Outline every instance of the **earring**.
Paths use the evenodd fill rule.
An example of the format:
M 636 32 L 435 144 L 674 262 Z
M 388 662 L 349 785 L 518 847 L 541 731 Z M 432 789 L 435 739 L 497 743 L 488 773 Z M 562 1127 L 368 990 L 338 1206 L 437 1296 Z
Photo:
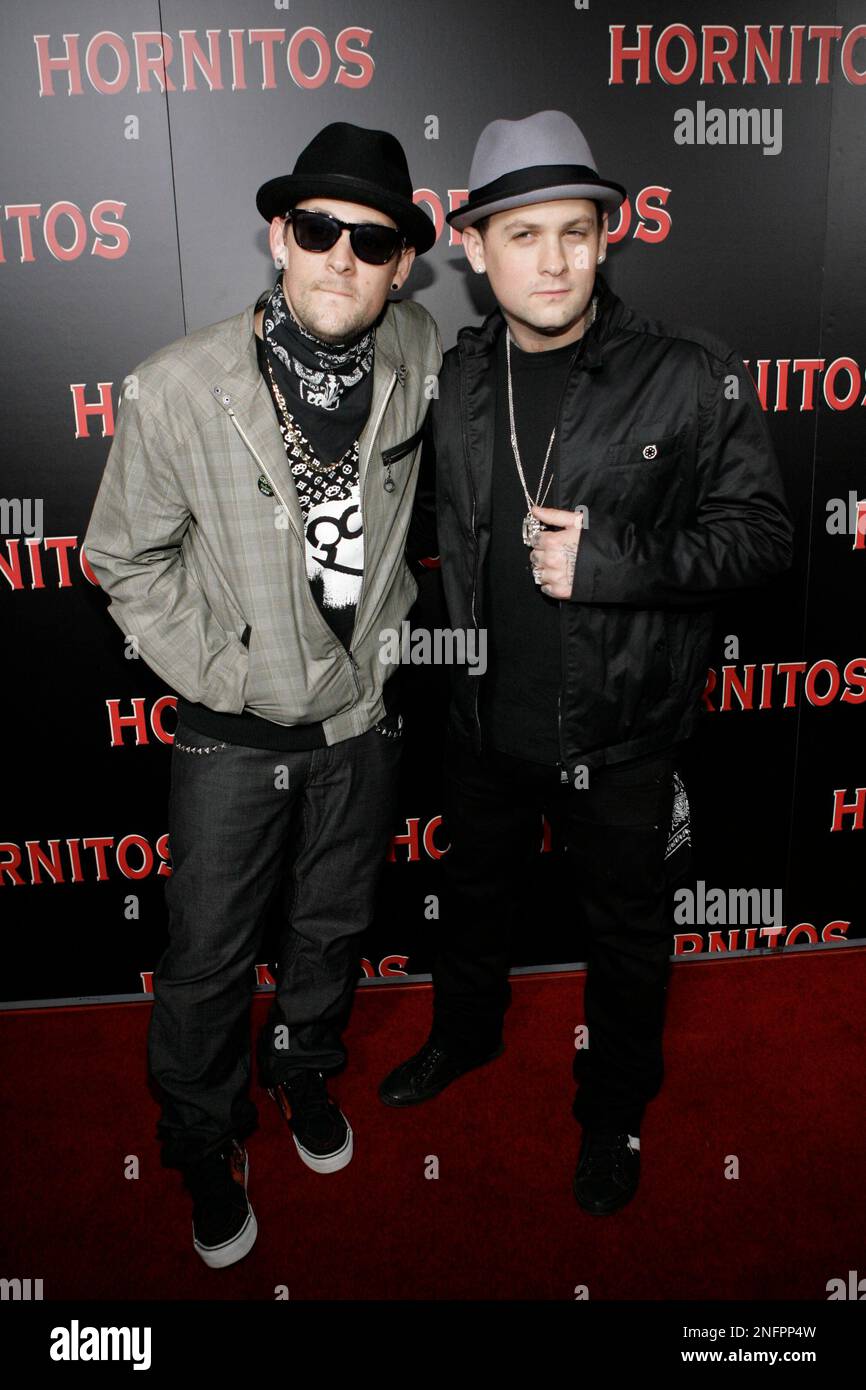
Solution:
M 599 264 L 603 262 L 606 258 L 605 255 L 602 255 L 597 258 L 597 260 Z
M 286 258 L 285 251 L 281 249 L 274 257 L 274 266 L 278 269 L 284 269 L 286 265 Z
M 392 290 L 396 290 L 400 287 L 399 286 L 397 282 L 392 282 L 391 287 Z

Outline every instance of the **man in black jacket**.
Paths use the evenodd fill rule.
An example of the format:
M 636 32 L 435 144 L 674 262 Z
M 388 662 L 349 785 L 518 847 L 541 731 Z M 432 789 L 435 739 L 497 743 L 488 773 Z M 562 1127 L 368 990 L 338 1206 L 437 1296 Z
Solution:
M 473 160 L 468 201 L 446 219 L 460 230 L 472 269 L 487 274 L 499 306 L 479 328 L 464 328 L 442 364 L 438 399 L 428 415 L 427 472 L 435 455 L 435 520 L 449 623 L 487 640 L 486 667 L 454 667 L 443 812 L 448 839 L 434 976 L 434 1026 L 423 1048 L 384 1079 L 379 1094 L 391 1106 L 430 1099 L 467 1070 L 501 1055 L 503 1017 L 510 1001 L 508 939 L 521 880 L 537 851 L 541 811 L 561 830 L 588 951 L 585 1008 L 589 1046 L 576 1052 L 574 1114 L 583 1127 L 573 1192 L 584 1210 L 613 1213 L 633 1196 L 639 1179 L 640 1120 L 663 1079 L 662 1032 L 672 944 L 664 863 L 677 758 L 694 727 L 709 658 L 713 601 L 726 592 L 760 583 L 791 565 L 792 525 L 771 441 L 756 392 L 739 356 L 711 333 L 668 326 L 625 307 L 596 269 L 606 256 L 607 216 L 621 204 L 626 189 L 599 177 L 588 143 L 568 115 L 548 110 L 519 121 L 493 121 L 481 135 Z M 415 540 L 424 527 L 424 492 L 416 498 Z

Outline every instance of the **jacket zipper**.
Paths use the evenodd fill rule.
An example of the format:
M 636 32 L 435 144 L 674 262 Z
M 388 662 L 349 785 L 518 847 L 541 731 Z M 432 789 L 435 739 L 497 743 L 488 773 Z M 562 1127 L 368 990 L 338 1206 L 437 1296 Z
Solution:
M 461 403 L 461 427 L 465 464 L 472 497 L 472 507 L 471 524 L 474 542 L 473 575 L 471 605 L 473 623 L 477 635 L 478 627 L 476 608 L 476 598 L 479 550 L 476 529 L 476 495 L 469 462 L 469 451 L 466 431 L 467 409 L 464 374 L 465 366 L 465 354 L 463 344 L 459 343 L 459 360 L 460 364 L 459 379 Z M 479 712 L 479 698 L 480 678 L 475 678 L 474 713 L 478 733 L 479 747 L 483 746 Z
M 363 477 L 363 484 L 360 490 L 361 500 L 362 520 L 364 515 L 364 494 L 369 491 L 368 476 L 373 447 L 384 414 L 399 376 L 398 370 L 395 369 L 376 419 L 370 441 Z M 360 669 L 350 646 L 348 653 L 350 668 L 358 699 L 363 694 L 360 677 Z M 356 606 L 356 621 L 360 610 L 367 574 L 366 551 L 365 545 L 365 560 L 361 585 Z M 354 641 L 354 627 L 351 641 Z
M 569 783 L 570 779 L 564 758 L 564 750 L 562 732 L 562 701 L 563 691 L 567 682 L 567 653 L 565 635 L 565 620 L 563 614 L 563 604 L 570 600 L 559 600 L 560 628 L 561 681 L 558 696 L 558 707 L 557 711 L 560 779 L 561 784 Z M 556 424 L 557 438 L 561 440 L 561 413 L 572 371 L 575 371 L 573 362 L 561 395 Z M 561 509 L 562 503 L 561 485 L 562 473 L 561 467 L 557 474 L 557 486 L 555 490 L 556 499 Z
M 290 514 L 289 509 L 269 471 L 242 428 L 232 407 L 227 405 L 226 410 L 233 424 L 247 448 L 255 459 L 288 517 Z M 349 665 L 349 670 L 357 695 L 361 694 L 357 673 L 358 668 L 351 653 L 346 651 L 322 616 L 310 592 L 309 597 L 310 607 L 321 627 L 332 642 L 339 645 Z M 303 538 L 298 537 L 294 527 L 289 527 L 299 545 L 301 553 L 301 561 L 305 574 L 306 570 L 306 556 Z
M 562 735 L 562 717 L 561 713 L 562 695 L 562 685 L 558 693 L 558 740 L 560 756 L 559 766 L 560 768 L 560 779 L 561 783 L 567 783 L 569 780 L 568 772 L 562 759 L 563 750 Z M 561 637 L 561 651 L 563 645 Z
M 369 444 L 360 492 L 362 521 L 364 516 L 364 496 L 368 493 L 369 489 L 367 478 L 373 449 L 383 416 L 395 387 L 399 374 L 395 368 L 376 418 Z M 356 605 L 356 627 L 357 618 L 360 613 L 366 580 L 367 569 L 365 545 L 365 561 L 361 584 Z M 354 667 L 353 673 L 359 669 L 350 648 L 349 654 Z M 352 643 L 356 632 L 353 627 Z
M 357 696 L 360 697 L 362 693 L 360 678 L 360 669 L 356 660 L 351 650 L 348 653 L 350 664 L 350 668 L 356 691 Z

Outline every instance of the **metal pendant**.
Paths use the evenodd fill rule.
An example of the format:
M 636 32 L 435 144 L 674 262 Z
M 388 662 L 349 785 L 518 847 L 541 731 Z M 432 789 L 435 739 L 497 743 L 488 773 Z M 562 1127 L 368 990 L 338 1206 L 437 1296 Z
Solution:
M 522 536 L 524 544 L 530 547 L 534 546 L 536 537 L 545 529 L 542 523 L 529 512 L 524 518 L 522 524 Z

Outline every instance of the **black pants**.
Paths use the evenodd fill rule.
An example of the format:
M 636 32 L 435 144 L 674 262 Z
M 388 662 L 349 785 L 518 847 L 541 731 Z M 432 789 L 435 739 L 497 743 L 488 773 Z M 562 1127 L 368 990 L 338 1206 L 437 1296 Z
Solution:
M 281 909 L 275 998 L 258 1040 L 258 1079 L 263 1086 L 275 1085 L 300 1069 L 334 1070 L 346 1061 L 341 1039 L 359 972 L 360 935 L 370 924 L 376 886 L 392 829 L 402 739 L 371 729 L 366 734 L 312 751 L 279 753 L 224 743 L 179 723 L 172 755 L 168 834 L 173 873 L 166 881 L 170 942 L 156 970 L 148 1049 L 151 1074 L 162 1092 L 163 1106 L 158 1128 L 164 1166 L 179 1166 L 220 1145 L 228 1137 L 244 1138 L 257 1126 L 257 1108 L 248 1093 L 250 1074 L 249 1027 L 254 975 L 270 911 L 276 901 Z
M 591 771 L 585 789 L 560 783 L 558 770 L 491 751 L 478 757 L 450 733 L 447 744 L 443 828 L 451 846 L 441 862 L 444 870 L 434 981 L 433 1041 L 467 1062 L 488 1055 L 501 1042 L 504 1016 L 511 1000 L 508 972 L 518 889 L 539 853 L 542 811 L 562 841 L 568 864 L 569 900 L 534 904 L 539 916 L 557 915 L 565 926 L 581 923 L 587 945 L 585 1012 L 589 1046 L 576 1052 L 574 1072 L 580 1083 L 573 1107 L 574 1116 L 588 1128 L 613 1128 L 637 1135 L 646 1103 L 660 1090 L 663 1077 L 662 1032 L 673 939 L 664 861 L 673 804 L 673 773 L 680 744 L 638 759 Z M 523 921 L 520 930 L 531 933 L 531 921 Z

